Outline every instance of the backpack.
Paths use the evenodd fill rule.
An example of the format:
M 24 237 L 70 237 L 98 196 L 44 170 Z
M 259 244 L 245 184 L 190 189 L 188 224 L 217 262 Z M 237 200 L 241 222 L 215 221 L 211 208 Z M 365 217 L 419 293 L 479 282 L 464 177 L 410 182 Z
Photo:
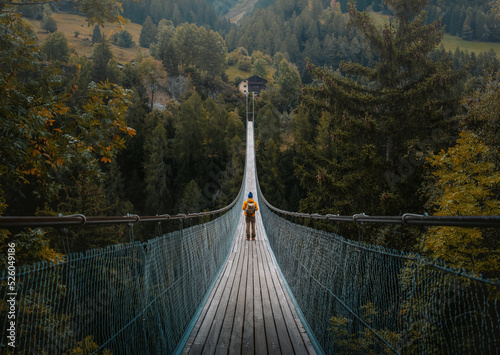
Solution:
M 247 216 L 251 216 L 251 215 L 255 214 L 256 208 L 255 203 L 253 202 L 248 202 L 248 203 L 247 207 L 245 211 Z

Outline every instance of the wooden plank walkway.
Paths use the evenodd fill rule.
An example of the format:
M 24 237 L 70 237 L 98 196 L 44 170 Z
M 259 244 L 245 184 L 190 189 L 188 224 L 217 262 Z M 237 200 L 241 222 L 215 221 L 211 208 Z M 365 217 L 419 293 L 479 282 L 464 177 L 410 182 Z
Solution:
M 184 354 L 317 354 L 292 302 L 291 298 L 277 268 L 267 240 L 267 236 L 262 224 L 260 213 L 256 214 L 257 236 L 255 241 L 247 241 L 245 233 L 245 219 L 242 212 L 231 253 L 192 331 L 182 352 Z M 247 137 L 247 167 L 245 193 L 252 191 L 257 202 L 255 176 L 253 129 L 253 122 L 249 122 Z

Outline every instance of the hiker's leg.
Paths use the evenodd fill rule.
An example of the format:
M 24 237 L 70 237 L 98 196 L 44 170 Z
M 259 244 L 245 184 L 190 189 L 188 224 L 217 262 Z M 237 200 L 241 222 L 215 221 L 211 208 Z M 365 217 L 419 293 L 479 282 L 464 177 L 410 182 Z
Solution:
M 250 221 L 247 217 L 246 222 L 246 236 L 248 240 L 250 237 Z
M 252 238 L 255 239 L 256 235 L 255 221 L 255 217 L 252 222 Z

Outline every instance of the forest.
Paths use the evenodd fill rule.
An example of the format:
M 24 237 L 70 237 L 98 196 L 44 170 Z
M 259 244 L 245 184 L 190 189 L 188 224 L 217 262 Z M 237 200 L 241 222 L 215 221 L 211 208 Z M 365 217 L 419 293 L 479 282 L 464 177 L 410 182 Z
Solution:
M 500 215 L 499 104 L 500 62 L 494 52 L 446 51 L 441 43 L 445 31 L 467 40 L 500 41 L 499 4 L 483 0 L 440 1 L 259 0 L 252 11 L 235 24 L 223 16 L 237 1 L 205 0 L 80 1 L 16 6 L 0 0 L 0 116 L 0 215 L 150 215 L 186 213 L 217 209 L 228 204 L 238 194 L 243 172 L 245 144 L 245 98 L 235 86 L 244 76 L 259 75 L 270 81 L 255 103 L 256 144 L 259 179 L 265 196 L 274 206 L 291 211 L 327 214 L 401 215 L 405 213 L 426 213 L 438 215 Z M 487 276 L 499 276 L 500 244 L 493 231 L 485 229 L 433 228 L 426 231 L 427 245 L 425 252 L 454 266 L 470 268 Z M 52 229 L 34 229 L 2 232 L 2 246 L 11 238 L 22 240 L 20 253 L 26 263 L 53 259 L 58 255 L 128 241 L 123 227 L 101 227 L 86 231 L 73 229 L 66 245 Z M 76 53 L 67 42 L 73 34 L 60 32 L 50 15 L 59 11 L 84 15 L 93 31 L 91 58 Z M 363 241 L 413 253 L 418 247 L 417 231 L 402 231 L 397 227 L 370 227 Z M 126 29 L 112 37 L 100 32 L 100 26 L 109 21 L 126 25 L 127 20 L 143 25 L 138 42 L 132 43 Z M 131 63 L 119 64 L 110 44 L 145 49 Z M 357 240 L 359 233 L 350 227 L 321 224 L 316 226 Z M 50 35 L 41 44 L 30 22 L 38 20 Z M 380 25 L 371 15 L 374 11 L 388 16 L 389 20 Z M 150 239 L 150 229 L 137 230 L 138 240 Z

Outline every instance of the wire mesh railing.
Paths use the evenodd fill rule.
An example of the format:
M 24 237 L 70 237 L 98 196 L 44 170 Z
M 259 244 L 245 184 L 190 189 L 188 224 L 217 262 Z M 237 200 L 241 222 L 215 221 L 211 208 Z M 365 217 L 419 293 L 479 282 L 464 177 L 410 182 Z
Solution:
M 146 354 L 172 353 L 179 344 L 191 320 L 228 256 L 241 212 L 240 207 L 243 202 L 243 194 L 241 189 L 238 196 L 229 207 L 214 212 L 219 213 L 228 212 L 214 220 L 160 236 L 145 243 L 136 242 L 66 255 L 63 260 L 53 263 L 46 262 L 17 268 L 12 276 L 6 268 L 2 271 L 0 282 L 1 287 L 0 316 L 3 337 L 0 343 L 2 353 L 12 350 L 20 354 L 58 354 L 78 352 L 83 353 Z M 18 217 L 6 219 L 4 225 L 17 225 L 26 221 L 31 225 L 56 225 L 151 222 L 159 222 L 163 220 L 206 216 L 213 212 L 188 215 L 143 217 L 135 216 L 106 218 L 81 216 L 50 217 L 28 221 Z M 13 310 L 16 348 L 8 347 L 11 321 L 8 313 Z M 9 288 L 13 279 L 15 288 Z
M 500 281 L 485 279 L 462 270 L 452 269 L 441 263 L 431 261 L 418 254 L 409 254 L 345 239 L 340 236 L 293 223 L 277 215 L 281 211 L 269 205 L 259 190 L 261 202 L 261 215 L 270 243 L 279 265 L 308 323 L 325 352 L 329 354 L 401 353 L 436 354 L 491 354 L 500 353 Z M 313 218 L 320 215 L 299 215 L 295 217 Z M 400 218 L 396 223 L 405 223 L 404 219 Z M 493 218 L 484 223 L 496 223 Z M 450 219 L 437 221 L 449 223 Z M 415 217 L 421 222 L 425 218 Z M 433 224 L 427 220 L 424 224 Z

